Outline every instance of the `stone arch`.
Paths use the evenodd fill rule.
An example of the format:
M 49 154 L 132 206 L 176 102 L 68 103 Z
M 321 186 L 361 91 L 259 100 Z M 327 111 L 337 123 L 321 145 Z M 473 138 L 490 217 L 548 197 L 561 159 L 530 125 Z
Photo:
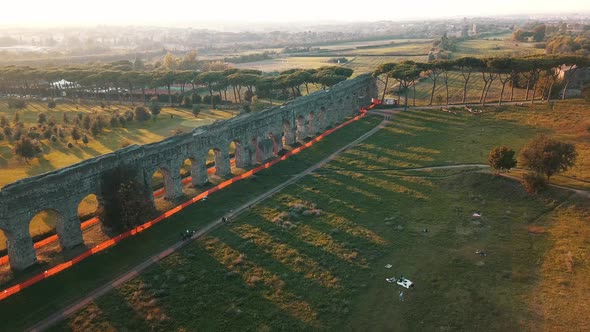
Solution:
M 66 217 L 62 212 L 55 208 L 44 208 L 38 210 L 28 221 L 28 234 L 33 244 L 49 236 L 54 233 L 57 233 L 61 248 L 65 249 L 72 247 L 67 245 L 68 236 L 67 231 L 63 230 L 63 226 L 66 222 Z M 39 249 L 34 249 L 35 255 L 37 260 L 42 261 L 44 260 L 39 253 Z M 59 227 L 61 231 L 57 231 Z M 78 227 L 79 225 L 79 219 L 78 221 Z
M 151 188 L 157 191 L 161 188 L 164 188 L 164 194 L 165 198 L 170 199 L 178 197 L 182 194 L 182 190 L 180 180 L 180 171 L 178 170 L 173 171 L 169 165 L 157 167 L 152 173 Z
M 296 141 L 300 141 L 304 140 L 306 136 L 306 133 L 305 118 L 301 115 L 296 118 Z
M 98 196 L 94 193 L 90 193 L 80 200 L 77 207 L 77 214 L 81 221 L 87 220 L 96 215 L 97 210 L 99 205 L 99 200 Z
M 231 174 L 230 162 L 229 153 L 229 143 L 226 145 L 224 144 L 217 147 L 210 148 L 208 151 L 208 159 L 212 157 L 214 163 L 215 171 L 215 175 L 222 177 L 226 176 Z
M 245 168 L 249 166 L 251 161 L 250 151 L 246 145 L 239 139 L 233 139 L 230 143 L 229 149 L 230 157 L 233 151 L 234 164 L 236 168 Z

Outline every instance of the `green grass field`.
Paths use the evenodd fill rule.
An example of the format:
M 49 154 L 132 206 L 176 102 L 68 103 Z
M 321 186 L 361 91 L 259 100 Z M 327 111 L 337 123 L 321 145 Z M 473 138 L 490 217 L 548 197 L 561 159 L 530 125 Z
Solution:
M 237 182 L 213 195 L 205 202 L 197 203 L 190 207 L 191 214 L 180 213 L 140 234 L 88 259 L 57 276 L 23 291 L 18 295 L 0 302 L 0 319 L 3 323 L 3 329 L 7 331 L 21 330 L 32 323 L 34 317 L 42 317 L 78 297 L 82 292 L 87 292 L 124 271 L 137 262 L 144 260 L 179 240 L 179 233 L 187 229 L 195 229 L 220 218 L 227 210 L 232 209 L 250 200 L 253 195 L 258 195 L 283 182 L 286 174 L 296 174 L 306 169 L 348 142 L 348 140 L 359 136 L 374 127 L 380 120 L 376 118 L 371 118 L 339 130 L 315 145 L 313 149 L 308 149 L 246 180 Z M 63 287 L 71 283 L 76 283 L 76 287 Z M 43 272 L 43 265 L 35 269 Z M 196 211 L 198 218 L 191 217 Z
M 544 49 L 535 48 L 533 43 L 516 42 L 509 39 L 496 38 L 499 40 L 485 39 L 466 40 L 458 43 L 456 52 L 453 52 L 453 58 L 458 58 L 464 56 L 490 57 L 499 56 L 521 56 L 537 54 L 544 54 Z
M 206 330 L 210 329 L 275 330 L 476 330 L 572 330 L 589 328 L 584 317 L 589 291 L 584 285 L 590 274 L 584 254 L 590 229 L 587 223 L 589 202 L 574 197 L 568 192 L 550 189 L 537 196 L 527 195 L 516 181 L 471 170 L 408 171 L 403 169 L 440 165 L 484 162 L 491 147 L 502 143 L 518 149 L 538 132 L 550 133 L 576 143 L 582 161 L 589 156 L 587 133 L 568 135 L 566 124 L 588 116 L 587 103 L 556 103 L 557 110 L 513 107 L 501 112 L 487 112 L 478 117 L 463 112 L 455 115 L 436 111 L 410 111 L 395 116 L 391 124 L 356 147 L 346 151 L 323 168 L 244 214 L 231 224 L 218 229 L 154 266 L 147 272 L 96 301 L 60 325 L 54 330 Z M 8 331 L 22 329 L 34 315 L 41 317 L 132 264 L 174 241 L 180 230 L 205 224 L 247 199 L 246 191 L 253 195 L 282 181 L 376 124 L 379 118 L 368 118 L 328 137 L 317 146 L 246 181 L 239 182 L 184 211 L 152 229 L 86 261 L 61 274 L 0 303 L 0 315 Z M 398 301 L 399 287 L 385 282 L 385 278 L 402 274 L 417 283 L 416 290 L 405 291 L 405 302 Z M 579 179 L 588 179 L 588 167 L 581 165 L 570 172 Z M 470 216 L 476 210 L 484 215 L 480 220 Z M 476 256 L 475 250 L 486 250 L 487 257 Z M 80 288 L 63 287 L 75 281 Z M 578 299 L 564 308 L 568 298 Z
M 54 330 L 263 330 L 491 330 L 584 330 L 590 327 L 583 313 L 590 308 L 587 299 L 590 292 L 584 283 L 590 275 L 585 253 L 588 247 L 590 203 L 562 190 L 548 190 L 537 196 L 527 195 L 516 181 L 471 170 L 408 171 L 404 169 L 428 166 L 483 162 L 493 145 L 506 144 L 518 150 L 527 140 L 542 131 L 576 143 L 583 161 L 589 156 L 587 133 L 567 136 L 565 125 L 587 114 L 587 103 L 556 103 L 558 110 L 509 108 L 501 112 L 486 112 L 480 116 L 429 111 L 410 111 L 395 116 L 391 124 L 356 147 L 346 151 L 330 163 L 226 225 L 168 257 L 142 275 L 116 289 L 62 323 Z M 117 258 L 126 261 L 140 257 L 139 250 L 126 251 L 138 241 L 142 246 L 153 237 L 151 230 L 60 275 L 0 304 L 0 312 L 11 317 L 6 329 L 19 329 L 30 314 L 42 316 L 73 294 L 66 286 L 59 289 L 63 294 L 54 298 L 55 287 L 70 280 L 83 280 L 80 293 L 92 283 L 81 276 L 107 260 L 95 278 L 102 280 L 122 262 L 108 260 L 112 255 L 127 252 Z M 236 203 L 222 196 L 274 183 L 301 168 L 298 163 L 310 164 L 324 152 L 315 149 L 257 177 L 256 181 L 240 188 L 239 184 L 212 196 L 206 205 L 220 213 Z M 203 206 L 194 206 L 173 217 L 157 230 L 163 242 L 168 236 L 164 229 L 182 221 L 187 223 L 206 222 L 213 213 L 203 215 Z M 403 275 L 416 282 L 416 289 L 404 291 L 405 301 L 399 301 L 400 287 L 385 282 L 386 277 Z M 379 119 L 370 118 L 334 135 L 347 134 L 349 140 L 372 126 Z M 588 179 L 588 166 L 571 170 L 578 179 Z M 333 136 L 322 142 L 321 149 L 336 143 L 342 136 Z M 470 217 L 476 210 L 484 215 L 481 219 Z M 485 258 L 474 253 L 484 249 L 488 254 Z M 33 310 L 20 310 L 25 304 Z

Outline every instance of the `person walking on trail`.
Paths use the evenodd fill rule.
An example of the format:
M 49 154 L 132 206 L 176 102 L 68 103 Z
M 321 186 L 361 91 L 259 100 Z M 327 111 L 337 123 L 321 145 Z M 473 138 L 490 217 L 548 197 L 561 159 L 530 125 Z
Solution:
M 404 293 L 402 290 L 399 295 L 399 297 L 400 301 L 402 301 L 403 303 L 404 299 Z

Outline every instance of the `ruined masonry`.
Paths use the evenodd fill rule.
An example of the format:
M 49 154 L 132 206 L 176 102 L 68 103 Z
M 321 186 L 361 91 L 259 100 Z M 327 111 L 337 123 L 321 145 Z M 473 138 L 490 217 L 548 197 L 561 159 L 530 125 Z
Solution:
M 190 133 L 174 136 L 159 142 L 141 146 L 133 145 L 109 154 L 86 160 L 71 166 L 11 183 L 0 190 L 0 228 L 7 237 L 7 249 L 12 270 L 21 270 L 35 264 L 37 260 L 29 230 L 30 221 L 38 212 L 52 210 L 58 215 L 56 230 L 62 248 L 70 248 L 84 244 L 78 214 L 78 205 L 87 195 L 94 194 L 100 199 L 101 175 L 122 166 L 139 170 L 139 182 L 149 188 L 154 172 L 161 170 L 164 175 L 165 194 L 168 199 L 182 195 L 180 169 L 186 159 L 190 159 L 193 185 L 201 185 L 208 182 L 206 163 L 207 154 L 212 148 L 215 153 L 216 175 L 227 176 L 231 172 L 229 151 L 230 143 L 235 142 L 235 159 L 236 167 L 244 168 L 276 156 L 284 144 L 290 145 L 321 132 L 359 111 L 361 107 L 369 104 L 372 97 L 377 97 L 376 81 L 367 73 L 356 78 L 342 82 L 325 91 L 319 91 L 292 101 L 282 106 L 270 108 L 260 112 L 242 115 L 195 129 Z

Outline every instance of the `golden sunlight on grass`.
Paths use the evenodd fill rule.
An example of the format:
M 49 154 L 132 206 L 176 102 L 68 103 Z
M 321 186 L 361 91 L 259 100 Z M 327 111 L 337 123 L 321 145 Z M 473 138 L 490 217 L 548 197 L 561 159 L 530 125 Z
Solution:
M 340 288 L 338 279 L 331 274 L 330 271 L 324 269 L 315 261 L 309 257 L 301 254 L 298 250 L 276 240 L 272 236 L 253 226 L 246 224 L 235 227 L 233 231 L 242 238 L 255 244 L 258 248 L 271 255 L 273 258 L 289 267 L 294 271 L 304 274 L 305 278 L 313 280 L 317 282 L 321 285 L 328 288 Z
M 307 302 L 300 300 L 300 296 L 284 290 L 285 283 L 280 277 L 248 260 L 245 256 L 236 250 L 230 247 L 217 238 L 209 236 L 205 236 L 200 242 L 204 249 L 213 257 L 230 271 L 234 271 L 240 274 L 245 283 L 250 287 L 254 288 L 259 287 L 262 296 L 286 312 L 298 319 L 313 326 L 317 316 L 315 312 Z
M 422 193 L 414 189 L 409 188 L 400 184 L 390 181 L 386 181 L 381 178 L 375 177 L 369 177 L 359 174 L 355 172 L 345 171 L 337 171 L 336 173 L 346 177 L 353 177 L 363 184 L 371 186 L 371 191 L 380 192 L 388 196 L 384 191 L 390 193 L 394 193 L 405 194 L 415 198 L 422 199 L 428 199 L 428 197 Z
M 363 267 L 367 267 L 367 262 L 365 258 L 359 256 L 359 253 L 355 250 L 347 248 L 346 246 L 333 239 L 331 235 L 322 232 L 315 229 L 310 225 L 304 223 L 300 223 L 295 227 L 290 227 L 289 232 L 304 242 L 319 248 L 343 260 Z M 275 224 L 280 227 L 282 227 L 276 220 L 276 216 L 282 212 L 267 208 L 261 212 L 261 216 L 265 217 L 265 221 Z
M 543 320 L 544 331 L 565 331 L 572 326 L 576 326 L 579 331 L 590 331 L 590 322 L 587 317 L 590 310 L 590 288 L 587 283 L 590 278 L 590 269 L 588 251 L 590 247 L 588 240 L 590 236 L 590 215 L 573 204 L 555 210 L 549 219 L 546 231 L 552 243 L 551 247 L 547 249 L 540 268 L 542 277 L 533 289 L 531 306 L 537 316 Z M 577 204 L 590 204 L 588 200 L 581 201 Z
M 105 315 L 101 309 L 94 303 L 90 303 L 89 305 L 82 310 L 80 315 L 75 316 L 75 318 L 69 321 L 67 326 L 73 331 L 86 331 L 91 327 L 97 331 L 103 331 L 107 332 L 113 331 L 117 331 L 117 328 L 107 319 L 105 319 Z

